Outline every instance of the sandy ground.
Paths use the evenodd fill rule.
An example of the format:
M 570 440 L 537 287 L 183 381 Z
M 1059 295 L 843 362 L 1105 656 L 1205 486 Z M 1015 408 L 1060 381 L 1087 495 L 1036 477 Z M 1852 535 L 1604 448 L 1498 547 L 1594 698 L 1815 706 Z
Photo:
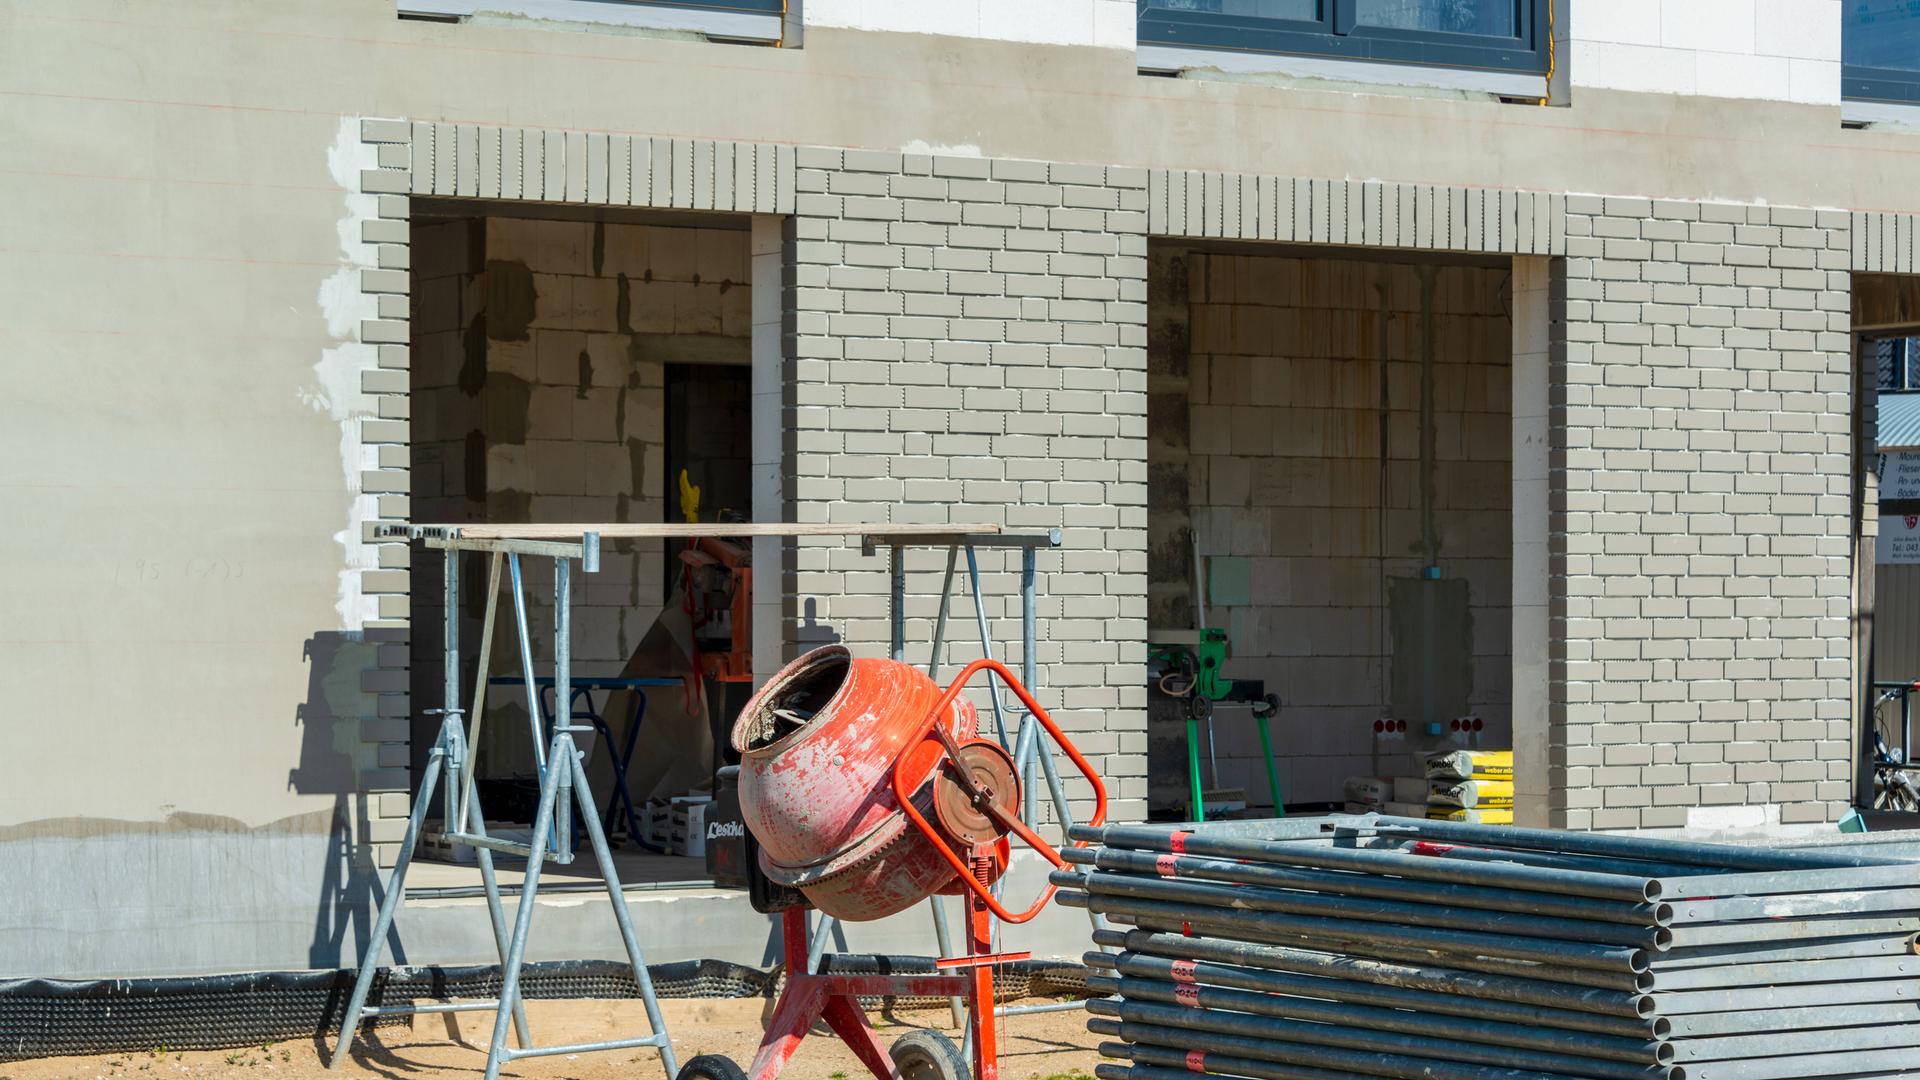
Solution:
M 384 1027 L 364 1038 L 339 1073 L 326 1071 L 320 1043 L 310 1040 L 223 1051 L 149 1052 L 0 1063 L 0 1080 L 172 1080 L 179 1077 L 308 1080 L 383 1078 L 387 1080 L 432 1080 L 479 1077 L 483 1073 L 491 1013 L 416 1016 L 412 1028 Z M 1084 1011 L 1019 1016 L 1004 1021 L 1000 1066 L 1004 1080 L 1088 1080 L 1098 1059 L 1098 1038 L 1086 1032 Z M 746 1000 L 671 1000 L 661 1002 L 680 1062 L 702 1053 L 723 1053 L 746 1065 L 759 1041 L 766 1001 Z M 535 1001 L 526 1005 L 536 1042 L 556 1044 L 647 1033 L 644 1011 L 633 1001 Z M 524 1060 L 507 1066 L 501 1075 L 555 1080 L 661 1080 L 664 1075 L 654 1051 L 619 1051 Z M 867 1075 L 850 1052 L 832 1036 L 815 1031 L 781 1076 L 786 1080 L 862 1080 Z M 937 1027 L 958 1039 L 944 1010 L 872 1017 L 884 1043 L 914 1027 Z

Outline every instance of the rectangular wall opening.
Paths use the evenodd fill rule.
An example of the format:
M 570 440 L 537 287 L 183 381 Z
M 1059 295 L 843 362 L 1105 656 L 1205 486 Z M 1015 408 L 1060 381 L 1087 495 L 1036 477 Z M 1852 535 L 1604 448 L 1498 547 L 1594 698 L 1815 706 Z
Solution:
M 1853 323 L 1857 336 L 1855 381 L 1854 574 L 1854 673 L 1859 716 L 1851 741 L 1854 802 L 1867 810 L 1870 827 L 1911 827 L 1920 817 L 1920 772 L 1904 767 L 1916 755 L 1913 744 L 1920 729 L 1920 651 L 1920 590 L 1920 276 L 1858 273 L 1853 280 Z M 1816 780 L 1830 781 L 1824 760 Z
M 693 487 L 701 522 L 751 517 L 749 219 L 746 215 L 667 214 L 416 199 L 413 218 L 412 519 L 424 523 L 664 522 L 685 520 Z M 598 574 L 577 574 L 573 587 L 573 677 L 681 679 L 694 669 L 695 635 L 683 606 L 681 543 L 606 541 Z M 740 691 L 701 679 L 699 694 L 676 685 L 586 691 L 592 707 L 605 719 L 615 741 L 579 736 L 601 807 L 613 807 L 612 760 L 645 702 L 627 781 L 636 805 L 709 790 Z M 526 831 L 537 799 L 534 744 L 511 595 L 503 587 L 488 671 L 514 681 L 490 686 L 478 748 L 478 788 L 495 832 Z M 443 692 L 441 558 L 416 545 L 411 561 L 411 760 L 415 784 L 438 729 Z M 628 885 L 704 880 L 705 860 L 676 853 L 656 835 L 632 836 L 623 812 L 605 816 Z M 469 555 L 461 568 L 462 699 L 472 700 L 487 583 L 485 559 Z M 552 674 L 553 561 L 525 558 L 529 634 L 536 671 Z M 409 883 L 431 890 L 438 867 Z M 594 872 L 588 859 L 554 872 Z
M 1282 802 L 1295 811 L 1341 807 L 1348 777 L 1420 777 L 1427 752 L 1444 748 L 1511 748 L 1514 448 L 1512 268 L 1510 261 L 1261 246 L 1163 243 L 1150 248 L 1149 577 L 1150 654 L 1165 661 L 1210 627 L 1226 632 L 1225 676 L 1258 681 L 1282 703 L 1271 729 Z M 1198 766 L 1216 812 L 1272 813 L 1265 757 L 1250 710 L 1217 705 L 1199 733 Z M 1155 679 L 1149 693 L 1150 806 L 1156 819 L 1191 817 L 1187 698 L 1178 679 Z

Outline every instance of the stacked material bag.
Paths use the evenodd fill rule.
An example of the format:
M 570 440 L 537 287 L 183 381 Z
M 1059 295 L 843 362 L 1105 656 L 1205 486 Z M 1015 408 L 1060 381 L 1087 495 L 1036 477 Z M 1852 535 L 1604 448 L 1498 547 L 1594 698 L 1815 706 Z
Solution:
M 1192 1073 L 1256 1080 L 1333 1080 L 1348 1077 L 1448 1080 L 1781 1080 L 1792 1077 L 1878 1077 L 1920 1073 L 1920 863 L 1881 855 L 1768 849 L 1366 815 L 1328 819 L 1075 829 L 1074 837 L 1098 845 L 1064 852 L 1073 866 L 1053 874 L 1061 902 L 1102 912 L 1115 928 L 1097 931 L 1087 963 L 1102 971 L 1089 986 L 1116 996 L 1089 1002 L 1089 1029 L 1105 1037 L 1100 1080 L 1192 1080 Z
M 1427 805 L 1425 816 L 1432 819 L 1492 824 L 1511 824 L 1513 820 L 1513 767 L 1511 750 L 1458 750 L 1430 755 L 1427 760 Z
M 1393 793 L 1393 781 L 1385 778 L 1361 776 L 1347 778 L 1343 785 L 1343 792 L 1346 810 L 1350 813 L 1360 813 L 1377 812 L 1383 809 Z

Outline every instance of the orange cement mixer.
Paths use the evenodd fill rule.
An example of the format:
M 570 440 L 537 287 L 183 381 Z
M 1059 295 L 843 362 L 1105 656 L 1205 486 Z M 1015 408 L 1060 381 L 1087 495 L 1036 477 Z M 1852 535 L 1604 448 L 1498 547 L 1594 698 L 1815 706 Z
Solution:
M 861 996 L 963 997 L 970 1005 L 974 1080 L 996 1080 L 997 1054 L 993 1015 L 993 966 L 1029 957 L 1027 953 L 993 952 L 994 919 L 1023 924 L 1038 914 L 1055 892 L 1050 884 L 1022 911 L 1006 909 L 992 887 L 1010 864 L 1013 835 L 1061 869 L 1065 859 L 1019 817 L 1021 787 L 1014 757 L 998 742 L 978 737 L 976 709 L 961 693 L 975 674 L 990 670 L 1007 686 L 1089 782 L 1096 801 L 1089 825 L 1104 823 L 1107 797 L 1099 776 L 1010 670 L 991 658 L 973 662 L 944 690 L 922 671 L 897 660 L 856 658 L 843 646 L 827 646 L 797 658 L 756 693 L 738 717 L 731 741 L 741 756 L 739 790 L 742 818 L 760 847 L 760 869 L 770 881 L 799 890 L 809 905 L 845 921 L 877 920 L 939 893 L 963 895 L 968 911 L 968 954 L 939 959 L 934 975 L 819 974 L 808 971 L 806 907 L 782 910 L 787 979 L 757 1055 L 746 1073 L 724 1055 L 702 1055 L 683 1067 L 680 1080 L 773 1080 L 816 1020 L 825 1020 L 881 1080 L 900 1075 L 947 1077 L 966 1067 L 952 1043 L 932 1030 L 909 1033 L 890 1050 L 883 1048 L 856 1000 Z

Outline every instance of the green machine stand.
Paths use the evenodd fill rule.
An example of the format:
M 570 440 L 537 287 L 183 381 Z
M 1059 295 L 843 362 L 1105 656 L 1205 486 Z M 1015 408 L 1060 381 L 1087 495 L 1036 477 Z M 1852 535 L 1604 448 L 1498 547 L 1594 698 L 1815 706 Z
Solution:
M 1227 632 L 1220 628 L 1202 628 L 1195 647 L 1176 645 L 1154 646 L 1152 658 L 1163 664 L 1168 674 L 1161 678 L 1160 688 L 1172 696 L 1186 696 L 1186 729 L 1192 820 L 1205 821 L 1205 805 L 1199 749 L 1201 723 L 1207 724 L 1209 754 L 1213 747 L 1212 716 L 1217 706 L 1248 707 L 1257 726 L 1276 818 L 1286 816 L 1268 722 L 1279 710 L 1278 696 L 1265 693 L 1263 680 L 1231 680 L 1222 673 L 1228 650 Z M 1177 693 L 1168 686 L 1168 678 L 1188 677 L 1185 689 Z

